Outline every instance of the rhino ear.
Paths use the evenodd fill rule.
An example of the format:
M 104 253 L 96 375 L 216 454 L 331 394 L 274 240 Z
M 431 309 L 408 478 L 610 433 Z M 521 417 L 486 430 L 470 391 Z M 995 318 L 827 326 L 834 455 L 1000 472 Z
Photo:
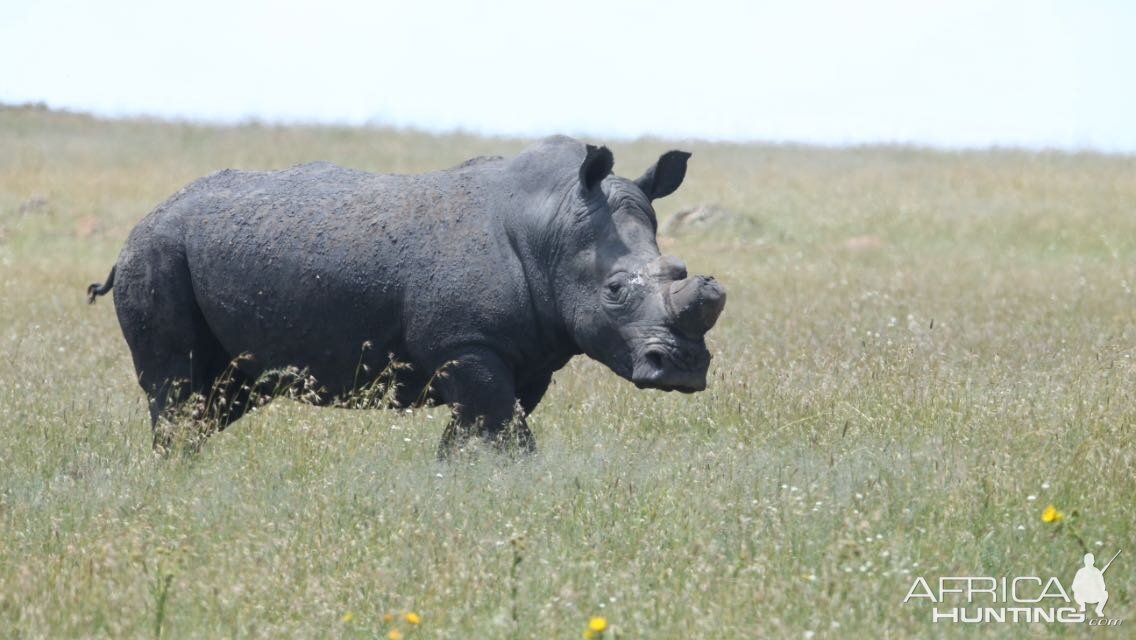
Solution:
M 614 163 L 614 159 L 610 150 L 605 147 L 597 147 L 593 145 L 586 145 L 586 156 L 579 170 L 579 176 L 581 188 L 585 193 L 595 190 L 605 178 L 611 173 Z
M 635 182 L 649 199 L 653 200 L 664 197 L 674 192 L 682 184 L 687 168 L 687 160 L 691 157 L 690 153 L 677 150 L 671 150 L 662 155 L 654 166 L 651 167 Z

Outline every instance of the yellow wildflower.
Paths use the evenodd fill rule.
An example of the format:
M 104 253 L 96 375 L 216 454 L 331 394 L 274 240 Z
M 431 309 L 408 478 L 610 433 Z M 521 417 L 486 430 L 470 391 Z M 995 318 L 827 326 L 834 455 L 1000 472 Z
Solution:
M 412 625 L 418 625 L 421 623 L 421 619 L 419 615 L 414 612 L 407 612 L 405 615 L 406 622 Z
M 589 630 L 598 633 L 602 633 L 606 631 L 608 627 L 608 623 L 605 617 L 592 617 L 589 621 Z
M 389 640 L 402 640 L 403 635 L 398 629 L 393 629 L 389 631 L 387 636 Z
M 590 629 L 588 629 L 583 632 L 583 636 L 585 640 L 594 640 L 600 636 Z
M 395 616 L 392 612 L 387 612 L 383 614 L 383 622 L 389 624 L 395 622 Z
M 348 624 L 352 622 L 354 618 L 353 612 L 348 611 L 343 614 L 341 621 L 345 624 Z
M 1048 505 L 1044 510 L 1040 519 L 1045 523 L 1050 524 L 1061 522 L 1064 518 L 1064 514 L 1056 509 L 1053 505 Z

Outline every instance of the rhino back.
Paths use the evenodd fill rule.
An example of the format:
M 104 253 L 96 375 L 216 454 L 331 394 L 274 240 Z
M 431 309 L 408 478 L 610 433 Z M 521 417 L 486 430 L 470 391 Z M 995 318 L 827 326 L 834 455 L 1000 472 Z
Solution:
M 477 168 L 411 176 L 376 175 L 319 163 L 277 172 L 221 172 L 198 181 L 160 210 L 152 224 L 167 233 L 180 233 L 196 299 L 210 328 L 230 355 L 253 354 L 256 370 L 291 365 L 305 366 L 329 388 L 351 387 L 360 359 L 373 368 L 383 366 L 389 352 L 426 370 L 441 365 L 448 345 L 514 338 L 523 322 L 523 275 L 502 234 L 492 195 L 501 188 L 493 175 Z M 363 342 L 373 347 L 364 355 Z

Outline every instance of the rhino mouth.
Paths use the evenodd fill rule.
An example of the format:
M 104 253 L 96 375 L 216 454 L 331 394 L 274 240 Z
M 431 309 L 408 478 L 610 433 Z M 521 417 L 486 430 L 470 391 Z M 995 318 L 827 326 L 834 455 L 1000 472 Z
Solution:
M 711 358 L 710 354 L 701 340 L 687 340 L 681 338 L 672 343 L 653 342 L 643 347 L 633 364 L 631 380 L 639 389 L 656 389 L 664 391 L 678 391 L 684 393 L 692 393 L 704 390 L 706 386 L 706 375 Z

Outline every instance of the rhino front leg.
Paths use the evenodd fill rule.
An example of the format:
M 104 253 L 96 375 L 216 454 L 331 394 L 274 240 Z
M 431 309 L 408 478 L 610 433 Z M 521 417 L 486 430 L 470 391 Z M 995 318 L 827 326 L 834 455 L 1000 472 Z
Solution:
M 453 408 L 453 415 L 443 434 L 437 457 L 443 460 L 462 448 L 472 435 L 476 435 L 499 450 L 510 450 L 514 444 L 523 451 L 535 451 L 535 442 L 521 414 L 514 423 L 517 395 L 513 373 L 502 359 L 490 350 L 478 347 L 455 358 L 436 384 L 444 401 Z M 516 423 L 516 432 L 512 433 L 509 427 Z

